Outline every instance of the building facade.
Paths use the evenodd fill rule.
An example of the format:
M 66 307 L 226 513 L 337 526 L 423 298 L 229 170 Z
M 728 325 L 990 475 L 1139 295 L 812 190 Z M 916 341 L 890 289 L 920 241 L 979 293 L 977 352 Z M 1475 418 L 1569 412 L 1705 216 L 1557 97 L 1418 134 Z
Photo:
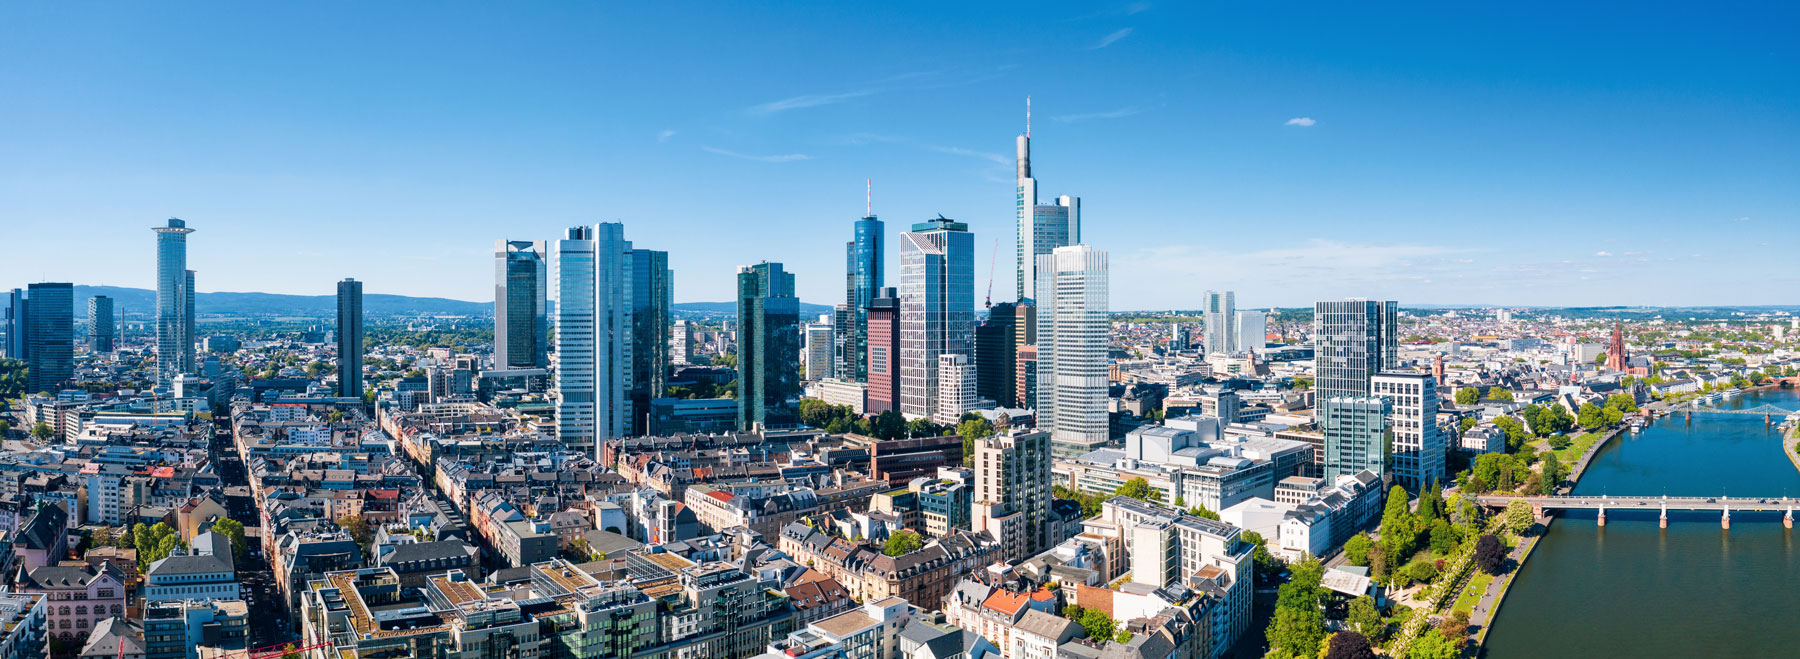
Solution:
M 548 367 L 549 327 L 547 312 L 547 282 L 546 247 L 544 241 L 522 241 L 498 240 L 495 244 L 495 300 L 494 367 L 498 370 L 521 369 L 539 369 Z
M 632 248 L 629 253 L 632 285 L 630 307 L 632 329 L 630 343 L 630 372 L 631 426 L 628 432 L 634 435 L 647 434 L 648 401 L 666 395 L 671 364 L 670 345 L 666 339 L 670 335 L 673 273 L 668 264 L 668 252 Z
M 786 272 L 781 263 L 766 262 L 739 268 L 737 301 L 738 325 L 739 410 L 737 422 L 739 430 L 752 430 L 792 424 L 798 419 L 793 405 L 800 393 L 799 376 L 801 335 L 793 273 Z
M 337 283 L 337 373 L 340 397 L 363 397 L 362 364 L 364 352 L 363 308 L 363 284 L 353 279 L 347 278 Z
M 1013 564 L 1050 547 L 1051 455 L 1049 434 L 1042 432 L 1014 432 L 985 438 L 975 441 L 973 507 L 971 513 L 971 529 L 977 533 L 985 531 L 1001 544 L 1001 560 Z
M 1435 378 L 1428 374 L 1396 373 L 1388 372 L 1372 377 L 1373 395 L 1384 399 L 1389 407 L 1388 425 L 1392 443 L 1391 463 L 1395 480 L 1414 490 L 1434 482 L 1442 483 L 1446 476 L 1447 443 L 1436 422 L 1439 404 Z
M 602 223 L 597 225 L 572 227 L 553 245 L 552 280 L 557 307 L 555 317 L 555 382 L 558 438 L 573 450 L 595 451 L 603 440 L 630 434 L 630 387 L 632 346 L 630 242 L 625 240 L 622 223 Z
M 868 332 L 868 361 L 867 370 L 868 396 L 866 412 L 876 414 L 891 410 L 898 411 L 900 398 L 899 358 L 900 352 L 900 302 L 896 289 L 889 287 L 871 301 L 867 314 Z
M 853 223 L 853 239 L 846 243 L 846 287 L 845 302 L 838 317 L 834 319 L 836 341 L 833 352 L 833 377 L 855 382 L 866 382 L 868 363 L 868 309 L 885 284 L 884 256 L 885 252 L 884 223 L 871 213 Z
M 36 283 L 28 285 L 29 309 L 27 320 L 27 393 L 55 393 L 74 375 L 73 288 L 71 283 Z
M 1060 248 L 1038 259 L 1037 427 L 1050 433 L 1052 441 L 1067 448 L 1062 453 L 1085 453 L 1106 444 L 1109 438 L 1108 390 L 1109 342 L 1108 294 L 1109 286 L 1107 253 L 1082 245 Z
M 1238 344 L 1235 338 L 1235 293 L 1231 291 L 1210 291 L 1205 291 L 1204 304 L 1203 350 L 1209 354 L 1234 352 Z
M 1371 422 L 1371 415 L 1385 416 L 1385 401 L 1369 399 L 1371 378 L 1396 362 L 1397 301 L 1342 300 L 1315 303 L 1313 340 L 1314 344 L 1316 413 L 1325 436 L 1326 458 L 1323 474 L 1328 480 L 1367 469 L 1381 476 L 1388 475 L 1386 455 L 1390 448 L 1386 444 L 1383 422 Z
M 114 314 L 114 301 L 111 297 L 96 295 L 88 299 L 87 320 L 88 346 L 90 351 L 97 354 L 109 353 L 115 348 L 116 326 Z
M 987 317 L 975 330 L 975 363 L 977 370 L 977 394 L 994 401 L 999 408 L 1018 407 L 1016 380 L 1017 329 L 1015 320 L 1017 305 L 1003 302 L 990 306 Z
M 194 372 L 194 308 L 193 271 L 187 269 L 187 236 L 196 230 L 187 227 L 184 220 L 170 218 L 165 226 L 152 228 L 157 235 L 157 287 L 156 291 L 157 345 L 157 384 L 170 385 L 176 375 Z
M 900 411 L 909 418 L 930 417 L 937 408 L 936 401 L 939 388 L 937 368 L 941 354 L 973 356 L 973 324 L 974 310 L 973 237 L 964 223 L 940 218 L 912 225 L 913 231 L 901 234 L 900 257 Z

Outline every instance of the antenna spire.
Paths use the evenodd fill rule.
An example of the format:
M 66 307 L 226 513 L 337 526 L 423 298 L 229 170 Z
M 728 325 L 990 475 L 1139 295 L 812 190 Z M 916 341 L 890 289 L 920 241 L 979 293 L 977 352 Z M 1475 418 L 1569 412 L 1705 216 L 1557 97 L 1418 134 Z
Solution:
M 1025 134 L 1028 139 L 1031 134 L 1031 98 L 1028 94 L 1027 101 L 1027 113 L 1026 111 L 1027 128 Z
M 872 217 L 872 178 L 868 178 L 866 181 L 866 210 L 865 217 Z

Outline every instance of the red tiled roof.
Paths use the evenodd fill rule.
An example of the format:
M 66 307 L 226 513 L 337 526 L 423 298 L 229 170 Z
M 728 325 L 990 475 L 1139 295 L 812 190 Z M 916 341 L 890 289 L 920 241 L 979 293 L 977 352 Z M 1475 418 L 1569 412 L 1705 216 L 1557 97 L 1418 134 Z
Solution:
M 733 496 L 723 491 L 715 490 L 704 494 L 722 502 L 729 503 L 733 498 Z

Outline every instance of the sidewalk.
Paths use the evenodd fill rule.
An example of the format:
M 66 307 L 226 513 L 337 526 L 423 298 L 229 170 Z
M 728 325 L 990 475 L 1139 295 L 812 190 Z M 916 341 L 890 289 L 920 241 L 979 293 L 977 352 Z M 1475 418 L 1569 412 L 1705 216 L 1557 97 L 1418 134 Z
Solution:
M 1484 640 L 1501 600 L 1500 599 L 1513 578 L 1521 572 L 1524 566 L 1524 558 L 1541 538 L 1544 534 L 1540 533 L 1523 540 L 1508 553 L 1507 558 L 1516 566 L 1512 572 L 1500 575 L 1488 583 L 1486 591 L 1470 613 L 1470 628 L 1480 630 L 1474 634 L 1477 647 Z M 1546 529 L 1552 518 L 1546 516 L 1537 521 Z

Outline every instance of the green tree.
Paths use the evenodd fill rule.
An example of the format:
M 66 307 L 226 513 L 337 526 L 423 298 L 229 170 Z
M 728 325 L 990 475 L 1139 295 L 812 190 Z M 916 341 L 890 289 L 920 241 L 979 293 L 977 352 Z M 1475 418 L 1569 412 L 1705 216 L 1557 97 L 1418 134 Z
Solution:
M 1309 559 L 1293 566 L 1290 579 L 1278 589 L 1274 618 L 1266 633 L 1266 637 L 1272 649 L 1269 656 L 1311 659 L 1317 655 L 1325 636 L 1323 612 L 1320 605 L 1325 592 L 1320 586 L 1324 567 L 1315 559 Z
M 1477 419 L 1473 417 L 1464 417 L 1458 421 L 1459 426 L 1459 430 L 1464 433 L 1468 432 L 1472 428 L 1479 424 Z
M 1406 659 L 1456 659 L 1462 655 L 1461 649 L 1442 634 L 1427 630 L 1416 638 L 1409 647 L 1406 655 Z
M 1356 566 L 1367 566 L 1369 562 L 1369 551 L 1373 543 L 1367 533 L 1358 533 L 1345 542 L 1343 549 L 1347 561 Z
M 226 536 L 231 542 L 234 560 L 241 561 L 244 557 L 248 548 L 244 527 L 242 523 L 232 519 L 224 518 L 215 521 L 212 526 L 212 530 Z
M 1522 535 L 1535 524 L 1535 520 L 1531 504 L 1521 499 L 1514 499 L 1505 509 L 1505 526 L 1516 535 Z
M 1201 505 L 1197 505 L 1185 509 L 1187 513 L 1194 516 L 1217 521 L 1221 519 L 1220 514 Z
M 1475 387 L 1464 387 L 1457 390 L 1455 396 L 1455 400 L 1458 405 L 1472 405 L 1479 401 L 1480 395 L 1479 389 Z
M 1351 601 L 1347 608 L 1346 623 L 1355 631 L 1371 639 L 1379 639 L 1386 634 L 1386 623 L 1375 604 L 1374 599 L 1364 594 Z
M 1266 579 L 1280 572 L 1282 565 L 1267 549 L 1266 539 L 1258 532 L 1245 530 L 1241 532 L 1240 539 L 1255 546 L 1253 553 L 1253 560 L 1259 575 Z
M 1542 465 L 1542 495 L 1555 495 L 1562 478 L 1562 469 L 1559 458 L 1554 452 L 1545 453 Z
M 1456 531 L 1444 518 L 1433 521 L 1429 536 L 1430 549 L 1436 554 L 1442 556 L 1447 556 L 1454 550 L 1457 539 Z
M 1580 407 L 1577 414 L 1577 422 L 1581 427 L 1590 431 L 1596 430 L 1605 425 L 1605 420 L 1600 407 L 1590 403 L 1583 403 Z
M 966 467 L 973 466 L 974 446 L 975 441 L 994 435 L 995 430 L 992 424 L 984 417 L 978 415 L 974 418 L 961 421 L 957 426 L 956 431 L 962 438 L 963 448 L 963 463 Z
M 375 533 L 373 525 L 360 515 L 352 515 L 337 520 L 337 524 L 345 530 L 351 538 L 355 542 L 367 552 L 374 538 Z
M 1409 508 L 1410 502 L 1408 494 L 1402 486 L 1395 485 L 1390 490 L 1380 527 L 1382 542 L 1386 547 L 1390 558 L 1411 555 L 1417 532 L 1414 518 Z
M 1081 609 L 1080 617 L 1076 621 L 1084 630 L 1091 639 L 1104 642 L 1115 637 L 1117 630 L 1117 623 L 1101 609 L 1095 608 Z
M 48 441 L 54 436 L 54 430 L 50 425 L 44 422 L 37 422 L 32 428 L 30 432 L 31 436 L 40 441 Z
M 883 548 L 883 554 L 892 557 L 899 557 L 920 550 L 923 546 L 923 542 L 917 533 L 907 530 L 899 530 L 888 536 Z
M 1514 400 L 1514 393 L 1509 389 L 1496 387 L 1488 391 L 1488 399 L 1493 401 L 1510 402 Z
M 1128 497 L 1148 502 L 1160 502 L 1160 493 L 1148 483 L 1144 477 L 1134 477 L 1119 486 L 1114 493 L 1118 496 Z

